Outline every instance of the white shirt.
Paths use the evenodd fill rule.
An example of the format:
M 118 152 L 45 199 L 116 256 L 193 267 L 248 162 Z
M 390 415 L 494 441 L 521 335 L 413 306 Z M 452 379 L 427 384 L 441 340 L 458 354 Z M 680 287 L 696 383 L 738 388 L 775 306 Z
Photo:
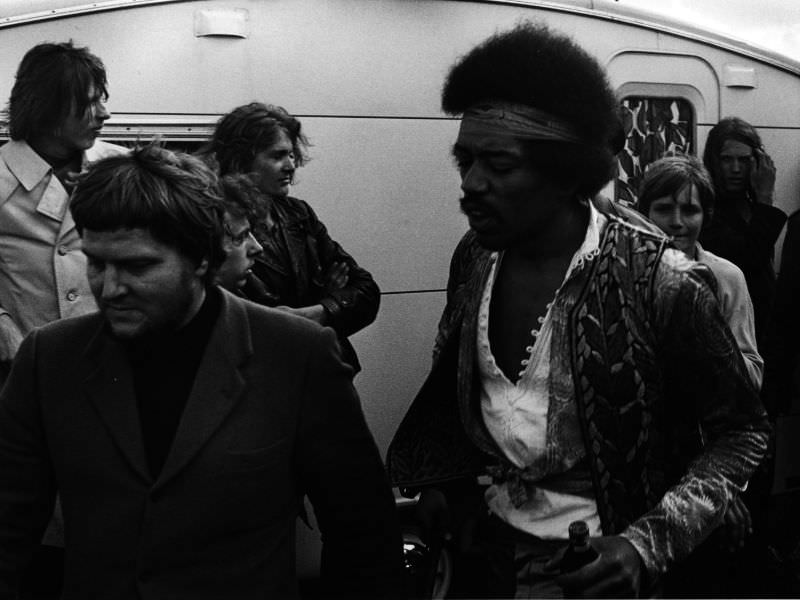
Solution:
M 579 425 L 572 376 L 567 355 L 566 322 L 569 309 L 575 302 L 569 284 L 571 277 L 599 252 L 600 235 L 607 219 L 589 203 L 590 219 L 584 241 L 573 257 L 563 282 L 548 305 L 546 314 L 539 318 L 540 328 L 532 331 L 526 358 L 521 362 L 518 382 L 512 383 L 498 367 L 492 354 L 489 342 L 489 312 L 492 291 L 502 258 L 501 254 L 493 253 L 493 263 L 479 308 L 477 341 L 478 347 L 478 367 L 481 384 L 481 411 L 487 429 L 507 458 L 517 467 L 531 473 L 536 480 L 567 472 L 584 457 L 585 451 Z M 522 506 L 516 507 L 509 497 L 507 484 L 503 482 L 494 483 L 485 493 L 490 510 L 512 526 L 545 539 L 566 538 L 569 522 L 580 519 L 588 522 L 592 534 L 601 533 L 596 504 L 591 493 L 591 482 L 587 477 L 585 493 L 577 494 L 546 484 L 528 486 L 528 499 Z

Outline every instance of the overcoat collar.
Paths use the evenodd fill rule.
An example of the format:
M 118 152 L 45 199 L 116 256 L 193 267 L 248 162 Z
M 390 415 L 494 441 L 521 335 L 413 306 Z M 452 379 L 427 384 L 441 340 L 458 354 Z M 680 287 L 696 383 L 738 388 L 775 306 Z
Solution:
M 254 351 L 248 317 L 242 300 L 223 291 L 220 313 L 199 366 L 196 377 L 164 466 L 157 479 L 153 481 L 148 469 L 130 366 L 123 345 L 109 335 L 102 324 L 86 350 L 87 375 L 84 382 L 86 395 L 92 403 L 121 453 L 134 471 L 153 486 L 153 491 L 163 486 L 181 471 L 213 435 L 241 398 L 245 390 L 245 380 L 240 372 L 244 364 Z

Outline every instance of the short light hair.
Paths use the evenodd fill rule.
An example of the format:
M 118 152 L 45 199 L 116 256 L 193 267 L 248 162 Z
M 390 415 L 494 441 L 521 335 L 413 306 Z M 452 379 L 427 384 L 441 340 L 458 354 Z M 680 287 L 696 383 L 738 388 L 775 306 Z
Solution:
M 70 114 L 82 115 L 89 109 L 90 101 L 88 94 L 90 86 L 104 99 L 108 97 L 106 72 L 102 61 L 85 47 L 75 47 L 71 40 L 64 43 L 43 43 L 33 47 L 24 56 L 19 66 L 6 111 L 10 137 L 15 140 L 30 140 L 40 136 L 53 134 Z
M 92 164 L 76 186 L 70 206 L 78 232 L 82 235 L 84 230 L 99 231 L 111 231 L 140 228 L 148 231 L 160 242 L 176 249 L 198 266 L 206 259 L 209 266 L 207 282 L 224 259 L 223 240 L 224 206 L 220 196 L 218 179 L 211 169 L 200 159 L 184 153 L 173 152 L 162 147 L 156 142 L 134 148 L 130 154 L 109 157 Z
M 699 201 L 703 211 L 703 227 L 707 226 L 712 219 L 715 200 L 715 192 L 711 177 L 701 161 L 692 155 L 679 154 L 679 155 L 664 157 L 650 164 L 645 172 L 640 186 L 637 205 L 637 210 L 648 217 L 652 203 L 657 199 L 665 197 L 676 198 L 683 190 L 692 185 L 697 189 Z

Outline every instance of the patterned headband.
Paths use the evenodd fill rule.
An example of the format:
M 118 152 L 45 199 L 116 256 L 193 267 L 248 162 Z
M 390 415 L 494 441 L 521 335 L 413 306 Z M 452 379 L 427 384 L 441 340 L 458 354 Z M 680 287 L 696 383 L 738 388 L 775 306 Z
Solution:
M 546 112 L 527 105 L 506 103 L 488 103 L 470 107 L 463 115 L 461 123 L 461 131 L 487 134 L 506 135 L 523 139 L 579 143 L 586 143 L 584 139 L 577 133 L 573 126 L 565 121 Z

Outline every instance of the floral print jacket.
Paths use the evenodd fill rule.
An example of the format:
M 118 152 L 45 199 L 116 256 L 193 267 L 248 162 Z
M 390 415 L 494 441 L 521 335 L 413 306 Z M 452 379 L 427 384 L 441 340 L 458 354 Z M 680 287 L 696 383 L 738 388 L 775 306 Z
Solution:
M 766 452 L 770 429 L 766 414 L 745 371 L 743 359 L 715 301 L 713 276 L 706 267 L 682 257 L 654 226 L 633 211 L 611 204 L 602 208 L 609 220 L 601 237 L 599 253 L 582 267 L 576 300 L 569 315 L 567 349 L 551 359 L 571 371 L 585 448 L 604 535 L 622 534 L 637 548 L 651 577 L 665 573 L 672 564 L 684 558 L 718 526 L 731 499 L 743 489 Z M 440 322 L 432 370 L 406 415 L 389 448 L 388 465 L 395 486 L 416 488 L 462 480 L 511 467 L 483 426 L 480 414 L 475 349 L 478 305 L 490 266 L 490 252 L 480 247 L 471 231 L 462 239 L 452 259 L 446 307 Z

